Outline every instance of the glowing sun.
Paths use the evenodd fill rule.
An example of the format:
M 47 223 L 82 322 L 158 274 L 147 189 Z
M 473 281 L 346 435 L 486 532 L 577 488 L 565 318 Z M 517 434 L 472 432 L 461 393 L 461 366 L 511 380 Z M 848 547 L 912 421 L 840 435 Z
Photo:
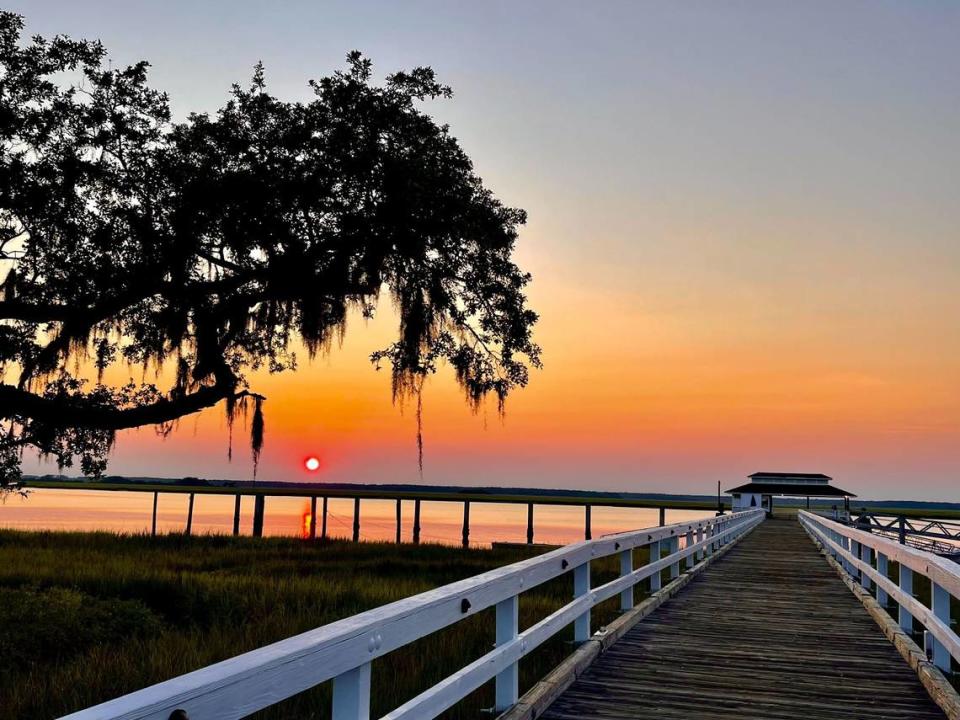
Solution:
M 320 460 L 315 456 L 310 456 L 304 461 L 304 465 L 307 470 L 312 472 L 317 471 L 320 467 Z

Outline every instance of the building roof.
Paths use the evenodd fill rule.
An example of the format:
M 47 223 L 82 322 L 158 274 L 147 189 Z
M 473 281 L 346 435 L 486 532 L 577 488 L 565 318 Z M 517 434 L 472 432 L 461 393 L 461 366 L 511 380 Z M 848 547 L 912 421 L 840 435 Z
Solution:
M 748 476 L 753 482 L 798 483 L 816 483 L 820 484 L 829 483 L 832 479 L 831 477 L 821 473 L 797 473 L 775 472 L 757 472 Z
M 812 483 L 808 484 L 784 482 L 780 483 L 772 482 L 752 482 L 725 491 L 729 493 L 755 493 L 765 495 L 800 496 L 809 497 L 856 497 L 855 494 L 825 483 Z

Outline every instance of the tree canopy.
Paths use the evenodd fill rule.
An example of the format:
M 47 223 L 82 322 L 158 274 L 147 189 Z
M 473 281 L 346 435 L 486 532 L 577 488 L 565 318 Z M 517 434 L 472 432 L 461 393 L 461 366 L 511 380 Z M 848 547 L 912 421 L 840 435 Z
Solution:
M 429 67 L 396 73 L 375 85 L 370 60 L 351 52 L 344 70 L 309 83 L 310 100 L 290 103 L 269 94 L 261 64 L 247 85 L 234 85 L 227 101 L 216 114 L 194 113 L 181 122 L 172 119 L 167 95 L 148 85 L 148 62 L 114 69 L 100 43 L 59 36 L 24 38 L 21 16 L 1 13 L 0 35 L 0 482 L 17 483 L 24 449 L 31 448 L 67 467 L 78 460 L 85 475 L 102 473 L 117 430 L 152 425 L 167 428 L 179 418 L 222 403 L 229 419 L 249 405 L 254 462 L 263 443 L 263 398 L 248 383 L 247 374 L 263 367 L 277 373 L 297 368 L 296 348 L 323 353 L 344 330 L 350 311 L 372 316 L 382 293 L 392 298 L 400 322 L 396 342 L 372 352 L 371 361 L 390 365 L 395 399 L 418 391 L 424 378 L 447 360 L 471 405 L 492 394 L 500 405 L 512 389 L 525 385 L 541 354 L 530 333 L 537 318 L 523 294 L 530 279 L 511 258 L 524 211 L 505 206 L 485 187 L 455 137 L 419 108 L 424 101 L 451 96 Z M 104 373 L 114 366 L 142 378 L 119 384 L 105 383 Z

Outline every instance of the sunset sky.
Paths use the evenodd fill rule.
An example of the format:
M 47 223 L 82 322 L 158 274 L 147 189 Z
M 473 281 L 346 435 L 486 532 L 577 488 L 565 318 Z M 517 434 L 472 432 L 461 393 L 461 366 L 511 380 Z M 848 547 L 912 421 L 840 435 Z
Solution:
M 378 74 L 430 64 L 454 90 L 454 99 L 424 106 L 460 140 L 485 182 L 504 202 L 529 211 L 516 259 L 535 276 L 530 290 L 546 367 L 509 401 L 503 421 L 494 410 L 472 414 L 447 371 L 430 380 L 424 397 L 425 464 L 422 482 L 707 493 L 757 470 L 824 472 L 861 497 L 960 500 L 960 83 L 960 4 L 949 2 L 381 2 L 122 2 L 19 0 L 7 4 L 27 17 L 28 31 L 102 39 L 117 65 L 148 58 L 155 86 L 169 91 L 176 116 L 219 108 L 232 82 L 244 82 L 256 60 L 264 60 L 272 92 L 289 99 L 310 97 L 306 81 L 342 67 L 345 53 L 357 48 L 373 59 Z M 267 395 L 267 438 L 259 478 L 418 483 L 414 415 L 391 404 L 388 373 L 375 371 L 366 358 L 397 330 L 388 302 L 373 322 L 351 321 L 344 346 L 291 374 L 252 377 L 254 389 Z M 223 411 L 219 408 L 185 421 L 165 440 L 149 429 L 120 435 L 109 473 L 250 479 L 252 468 L 240 429 L 230 464 Z M 303 470 L 303 459 L 315 453 L 324 463 L 316 476 Z M 55 472 L 55 467 L 30 460 L 25 472 Z

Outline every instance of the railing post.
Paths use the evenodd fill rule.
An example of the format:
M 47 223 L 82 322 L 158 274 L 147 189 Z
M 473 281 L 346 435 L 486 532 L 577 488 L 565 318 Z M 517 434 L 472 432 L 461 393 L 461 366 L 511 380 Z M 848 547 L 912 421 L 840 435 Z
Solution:
M 514 662 L 495 676 L 495 712 L 499 713 L 507 710 L 517 702 L 519 695 L 518 670 L 518 663 Z M 498 647 L 516 638 L 518 633 L 518 596 L 513 596 L 496 604 L 496 646 Z
M 622 577 L 630 574 L 633 570 L 633 552 L 631 548 L 620 552 L 620 576 Z M 633 585 L 620 592 L 620 610 L 625 611 L 631 609 L 634 605 L 634 598 Z
M 869 565 L 871 563 L 872 555 L 872 548 L 860 543 L 860 559 L 865 563 Z M 870 592 L 872 584 L 869 575 L 861 570 L 860 575 L 860 582 L 862 587 Z
M 950 604 L 951 596 L 947 590 L 931 580 L 931 593 L 932 597 L 931 608 L 933 615 L 951 629 L 951 613 Z M 946 647 L 931 632 L 931 640 L 933 647 L 933 654 L 932 661 L 941 670 L 949 674 L 951 667 L 951 657 Z
M 672 555 L 679 551 L 679 536 L 673 535 L 668 542 L 668 553 Z M 676 560 L 670 567 L 670 574 L 671 580 L 680 576 L 680 561 Z
M 876 555 L 877 572 L 884 578 L 888 578 L 888 558 L 886 554 L 878 551 Z M 882 607 L 886 608 L 889 602 L 889 598 L 887 592 L 877 583 L 876 590 L 876 598 L 878 602 Z
M 661 558 L 660 541 L 658 540 L 648 544 L 649 556 L 649 563 L 653 563 L 659 561 Z M 649 585 L 651 594 L 661 589 L 661 574 L 659 570 L 649 577 Z
M 899 586 L 902 592 L 908 596 L 913 597 L 913 571 L 902 563 L 900 563 L 899 570 Z M 899 606 L 898 618 L 900 627 L 909 634 L 912 634 L 914 625 L 912 615 L 905 605 L 901 604 Z
M 699 527 L 696 532 L 696 539 L 698 545 L 703 542 L 705 538 L 705 533 L 703 528 Z M 697 551 L 697 560 L 701 561 L 706 558 L 707 553 L 705 548 L 702 548 Z
M 685 540 L 687 549 L 691 548 L 694 544 L 694 532 L 691 530 L 686 533 Z M 686 559 L 686 568 L 689 569 L 693 568 L 696 562 L 696 553 L 690 553 Z
M 369 662 L 333 678 L 333 687 L 332 720 L 369 720 L 371 666 Z
M 587 594 L 590 590 L 590 560 L 574 568 L 574 597 L 576 598 Z M 590 636 L 590 628 L 591 612 L 589 608 L 574 620 L 574 641 L 579 643 L 587 641 Z

